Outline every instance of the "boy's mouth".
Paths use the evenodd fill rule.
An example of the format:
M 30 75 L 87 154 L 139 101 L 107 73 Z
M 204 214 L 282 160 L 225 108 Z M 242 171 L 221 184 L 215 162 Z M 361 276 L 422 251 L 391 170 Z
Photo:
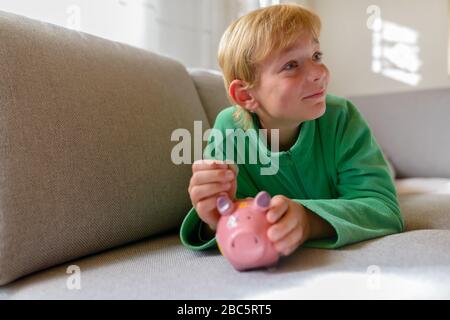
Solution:
M 304 97 L 303 99 L 314 99 L 319 98 L 323 96 L 325 92 L 325 89 L 321 89 L 320 91 L 316 91 L 316 92 L 310 95 Z

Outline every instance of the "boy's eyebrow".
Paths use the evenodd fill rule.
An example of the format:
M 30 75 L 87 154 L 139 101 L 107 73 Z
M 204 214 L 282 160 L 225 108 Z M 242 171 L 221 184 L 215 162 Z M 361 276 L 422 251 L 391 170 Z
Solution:
M 294 44 L 280 51 L 279 52 L 276 57 L 273 64 L 272 64 L 274 72 L 277 72 L 280 67 L 280 65 L 286 62 L 287 61 L 283 61 L 287 58 L 284 58 L 293 51 L 297 50 L 297 49 Z M 313 38 L 311 42 L 314 45 L 320 45 L 320 43 L 318 39 L 314 37 Z
M 295 50 L 295 45 L 293 45 L 281 50 L 281 51 L 279 55 L 280 57 L 289 53 Z M 314 45 L 320 45 L 320 43 L 318 39 L 314 37 L 311 42 Z

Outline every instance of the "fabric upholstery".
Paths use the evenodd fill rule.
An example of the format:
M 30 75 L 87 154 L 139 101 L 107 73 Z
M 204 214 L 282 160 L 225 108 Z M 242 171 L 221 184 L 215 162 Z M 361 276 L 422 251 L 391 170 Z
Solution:
M 190 75 L 193 80 L 205 111 L 211 125 L 213 127 L 217 114 L 224 109 L 233 104 L 229 99 L 226 92 L 222 75 L 218 72 L 211 70 L 192 68 L 189 71 Z
M 416 178 L 408 178 L 404 179 L 396 179 L 395 182 L 402 214 L 405 220 L 406 230 L 435 229 L 450 230 L 450 179 Z
M 171 160 L 171 134 L 174 129 L 185 128 L 192 132 L 194 120 L 202 121 L 207 129 L 209 124 L 192 81 L 186 69 L 176 61 L 132 47 L 48 24 L 1 12 L 0 21 L 0 284 L 4 284 L 20 276 L 69 260 L 177 227 L 190 206 L 187 187 L 191 172 L 190 165 L 175 165 Z
M 398 234 L 364 242 L 337 250 L 299 249 L 292 255 L 280 261 L 276 268 L 237 273 L 217 250 L 199 252 L 187 250 L 180 243 L 176 234 L 161 236 L 72 262 L 27 277 L 0 289 L 0 298 L 11 299 L 318 299 L 427 299 L 432 298 L 441 299 L 450 297 L 450 255 L 448 251 L 450 232 L 441 230 L 422 230 Z M 70 275 L 66 271 L 71 264 L 80 267 L 80 290 L 69 290 L 67 285 Z
M 358 108 L 367 120 L 384 152 L 389 158 L 396 170 L 397 178 L 428 177 L 450 178 L 450 168 L 449 164 L 450 154 L 450 148 L 447 147 L 450 134 L 450 127 L 448 123 L 450 112 L 450 89 L 443 88 L 394 93 L 363 96 L 348 97 Z
M 231 299 L 394 298 L 450 298 L 450 197 L 443 190 L 445 184 L 430 186 L 430 181 L 410 181 L 398 196 L 408 232 L 363 242 L 337 250 L 301 249 L 281 261 L 277 268 L 239 273 L 215 250 L 191 251 L 182 246 L 176 230 L 190 205 L 186 188 L 191 174 L 190 165 L 175 166 L 170 159 L 172 146 L 171 134 L 175 128 L 187 128 L 191 133 L 194 120 L 201 121 L 206 130 L 222 108 L 229 105 L 220 75 L 211 71 L 191 70 L 189 75 L 183 66 L 173 60 L 117 43 L 6 13 L 0 13 L 0 285 L 0 299 Z M 449 177 L 449 150 L 436 147 L 445 145 L 449 130 L 445 126 L 450 90 L 444 90 L 372 97 L 356 97 L 351 99 L 363 113 L 388 157 L 401 177 Z M 67 282 L 73 274 L 66 273 L 72 264 L 80 268 L 81 290 L 68 290 Z

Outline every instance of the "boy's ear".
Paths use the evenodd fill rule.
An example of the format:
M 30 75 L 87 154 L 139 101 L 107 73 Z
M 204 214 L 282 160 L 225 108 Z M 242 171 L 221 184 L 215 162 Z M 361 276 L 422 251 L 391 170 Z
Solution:
M 239 105 L 248 111 L 255 112 L 258 107 L 258 102 L 248 88 L 246 82 L 237 79 L 232 81 L 229 87 L 229 93 L 233 100 Z

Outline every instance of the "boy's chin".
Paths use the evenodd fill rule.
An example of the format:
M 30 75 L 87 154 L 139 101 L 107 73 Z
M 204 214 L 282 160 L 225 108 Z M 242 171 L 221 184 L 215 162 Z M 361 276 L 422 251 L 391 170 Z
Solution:
M 304 113 L 303 118 L 307 120 L 305 121 L 314 120 L 320 117 L 325 114 L 326 110 L 326 104 L 324 100 L 323 102 L 317 103 L 308 107 L 304 109 Z

